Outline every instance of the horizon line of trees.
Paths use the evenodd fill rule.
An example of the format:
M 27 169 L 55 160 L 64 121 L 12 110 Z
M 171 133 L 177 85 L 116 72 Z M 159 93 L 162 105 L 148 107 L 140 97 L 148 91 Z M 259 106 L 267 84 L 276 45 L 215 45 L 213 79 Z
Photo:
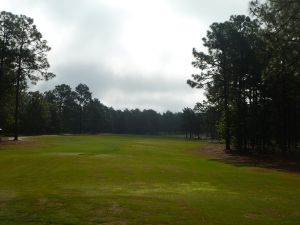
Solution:
M 39 80 L 48 80 L 56 76 L 47 70 L 50 68 L 47 58 L 47 54 L 50 50 L 46 40 L 44 39 L 34 23 L 33 19 L 24 15 L 17 15 L 3 10 L 0 14 L 0 126 L 6 135 L 14 135 L 14 139 L 18 140 L 19 133 L 24 134 L 49 134 L 72 133 L 99 133 L 103 132 L 120 133 L 133 133 L 146 134 L 169 133 L 189 133 L 189 139 L 204 133 L 211 137 L 215 137 L 214 130 L 205 126 L 207 118 L 206 112 L 189 109 L 184 109 L 184 113 L 173 113 L 169 111 L 162 114 L 150 109 L 142 111 L 138 109 L 130 110 L 115 110 L 102 104 L 98 99 L 92 98 L 92 94 L 87 85 L 79 84 L 73 91 L 70 86 L 65 84 L 57 85 L 53 90 L 42 93 L 38 91 L 34 92 L 28 92 L 28 83 L 36 84 Z M 197 121 L 192 122 L 193 118 L 197 118 Z
M 184 107 L 183 112 L 175 112 L 168 111 L 161 113 L 151 109 L 132 109 L 116 110 L 101 103 L 98 98 L 93 98 L 88 86 L 84 84 L 77 85 L 74 90 L 67 84 L 59 84 L 52 90 L 43 92 L 37 91 L 29 91 L 25 90 L 20 93 L 19 120 L 19 133 L 22 135 L 63 134 L 87 134 L 108 133 L 131 134 L 181 134 L 185 133 L 187 139 L 200 139 L 204 138 L 217 139 L 219 136 L 212 120 L 216 120 L 216 113 L 212 108 L 210 112 L 205 105 L 198 103 L 194 109 Z M 6 123 L 2 123 L 5 135 L 9 135 L 14 134 L 14 120 L 13 107 L 11 107 L 11 112 L 5 115 Z
M 147 134 L 170 133 L 174 134 L 182 132 L 182 113 L 175 113 L 168 111 L 162 114 L 150 109 L 141 110 L 135 109 L 116 110 L 101 103 L 97 98 L 93 98 L 88 86 L 84 84 L 79 84 L 73 91 L 69 85 L 63 84 L 57 86 L 52 90 L 42 93 L 38 91 L 33 92 L 23 93 L 22 98 L 22 104 L 20 108 L 20 133 L 32 135 L 41 134 L 56 134 L 71 133 L 75 134 L 88 133 L 115 133 L 138 134 Z
M 187 138 L 193 139 L 204 134 L 212 138 L 224 138 L 226 150 L 269 152 L 279 150 L 284 154 L 290 151 L 297 149 L 300 137 L 300 1 L 288 0 L 267 0 L 262 3 L 256 0 L 250 3 L 251 16 L 241 15 L 231 16 L 228 21 L 212 24 L 206 36 L 202 40 L 206 51 L 199 51 L 193 48 L 194 61 L 191 65 L 200 70 L 200 74 L 193 74 L 191 79 L 186 82 L 193 88 L 205 88 L 207 100 L 201 103 L 197 103 L 194 109 L 185 108 L 182 113 L 175 113 L 167 112 L 163 114 L 158 113 L 153 110 L 115 110 L 102 104 L 98 99 L 94 99 L 88 87 L 83 84 L 79 84 L 74 91 L 66 84 L 57 85 L 53 90 L 44 93 L 36 92 L 27 92 L 29 82 L 35 83 L 40 80 L 47 80 L 55 77 L 53 73 L 47 72 L 50 66 L 47 60 L 47 53 L 51 50 L 34 24 L 32 19 L 23 15 L 16 15 L 4 11 L 0 12 L 0 125 L 9 133 L 14 133 L 16 141 L 20 131 L 25 134 L 60 133 L 101 133 L 99 132 L 153 134 L 163 132 L 185 132 Z

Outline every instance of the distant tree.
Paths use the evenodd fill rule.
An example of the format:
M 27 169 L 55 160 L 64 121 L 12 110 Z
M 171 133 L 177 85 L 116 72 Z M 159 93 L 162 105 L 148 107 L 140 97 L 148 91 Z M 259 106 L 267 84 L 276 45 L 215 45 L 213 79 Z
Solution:
M 28 92 L 24 91 L 20 96 L 22 99 L 22 104 L 20 108 L 20 131 L 24 134 L 47 134 L 70 133 L 78 133 L 78 121 L 81 123 L 79 132 L 94 133 L 106 132 L 117 133 L 140 134 L 156 134 L 162 132 L 176 133 L 181 132 L 181 113 L 177 113 L 167 112 L 162 115 L 154 110 L 149 109 L 142 111 L 138 109 L 131 110 L 127 109 L 123 110 L 115 110 L 102 104 L 98 99 L 93 99 L 88 87 L 81 84 L 76 87 L 74 92 L 69 85 L 63 84 L 55 86 L 53 90 L 47 91 L 43 94 L 39 92 Z M 196 133 L 194 126 L 192 132 Z M 4 111 L 0 109 L 0 113 Z
M 144 133 L 155 134 L 159 131 L 159 115 L 156 111 L 149 109 L 151 110 L 144 110 L 143 112 L 145 123 L 145 129 Z
M 170 111 L 166 111 L 168 112 L 163 113 L 161 119 L 161 131 L 169 133 L 171 133 L 177 130 L 179 128 L 175 126 L 178 124 L 175 122 L 176 116 L 175 114 Z
M 185 108 L 183 109 L 182 118 L 182 123 L 183 129 L 186 135 L 186 138 L 188 138 L 188 133 L 190 139 L 192 138 L 195 130 L 196 116 L 193 110 L 189 108 Z
M 142 133 L 145 126 L 143 116 L 141 110 L 137 109 L 133 109 L 135 110 L 131 110 L 130 122 L 132 127 L 133 128 L 129 131 L 132 133 Z
M 105 113 L 106 111 L 105 106 L 97 99 L 93 99 L 87 103 L 86 108 L 86 131 L 88 132 L 95 133 L 99 133 L 105 131 L 106 117 Z
M 57 85 L 53 90 L 46 93 L 46 97 L 48 100 L 50 104 L 51 111 L 52 117 L 56 123 L 57 124 L 53 126 L 58 129 L 58 132 L 73 132 L 77 131 L 76 127 L 78 119 L 77 113 L 79 110 L 77 103 L 75 102 L 76 96 L 75 92 L 73 92 L 70 86 L 65 84 L 60 84 L 62 85 Z
M 211 105 L 208 101 L 204 101 L 201 103 L 196 103 L 196 104 L 193 110 L 200 120 L 197 124 L 197 128 L 200 132 L 213 139 L 219 138 L 218 137 L 216 128 L 217 122 L 220 116 L 216 106 Z
M 35 92 L 30 92 L 23 97 L 25 98 L 23 106 L 23 112 L 21 115 L 21 131 L 28 134 L 43 134 L 47 133 L 48 129 L 50 116 L 49 107 L 48 103 L 45 98 L 44 95 L 37 91 Z
M 89 88 L 87 85 L 83 84 L 79 84 L 75 89 L 76 97 L 77 104 L 79 105 L 79 133 L 82 133 L 83 114 L 84 109 L 85 109 L 88 104 L 92 100 L 91 95 L 92 97 L 91 91 L 90 93 Z

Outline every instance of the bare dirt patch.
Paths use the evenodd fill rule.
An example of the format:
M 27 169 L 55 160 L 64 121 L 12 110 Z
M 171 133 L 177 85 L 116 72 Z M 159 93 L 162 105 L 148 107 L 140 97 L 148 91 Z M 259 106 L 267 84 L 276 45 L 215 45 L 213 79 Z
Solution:
M 19 145 L 30 144 L 34 143 L 33 141 L 29 141 L 26 137 L 19 137 L 19 138 L 16 142 L 13 137 L 8 137 L 2 140 L 1 139 L 0 137 L 0 145 Z
M 26 143 L 28 142 L 19 140 L 17 141 L 10 140 L 6 140 L 4 141 L 0 141 L 0 145 L 17 145 L 28 144 Z
M 117 204 L 113 204 L 111 208 L 110 207 L 110 211 L 114 212 L 115 213 L 119 213 L 124 211 L 124 208 L 121 206 Z
M 294 172 L 300 174 L 300 153 L 290 153 L 290 155 L 284 156 L 280 154 L 263 154 L 253 153 L 241 154 L 237 152 L 231 151 L 225 151 L 223 145 L 219 144 L 208 144 L 208 145 L 194 151 L 197 152 L 195 153 L 207 156 L 214 161 L 219 161 L 231 164 L 242 167 L 244 166 L 251 167 L 265 168 L 272 169 L 276 169 L 282 171 Z
M 1 141 L 0 142 L 0 150 L 6 150 L 6 147 L 11 146 L 22 146 L 26 147 L 37 146 L 46 146 L 45 144 L 35 140 L 30 139 L 26 137 L 22 137 L 18 139 L 20 140 L 14 141 L 13 138 L 11 138 L 9 140 Z M 25 148 L 23 149 L 28 149 L 26 148 Z

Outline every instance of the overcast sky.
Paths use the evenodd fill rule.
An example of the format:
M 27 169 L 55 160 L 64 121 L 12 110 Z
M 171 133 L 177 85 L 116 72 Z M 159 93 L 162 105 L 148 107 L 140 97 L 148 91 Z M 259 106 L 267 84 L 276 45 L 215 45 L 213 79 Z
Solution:
M 231 14 L 243 14 L 248 13 L 248 0 L 1 0 L 0 9 L 12 12 L 16 14 L 24 14 L 33 18 L 38 28 L 52 49 L 48 56 L 52 72 L 56 74 L 56 78 L 47 82 L 40 82 L 35 88 L 42 91 L 53 89 L 55 85 L 65 83 L 74 87 L 81 82 L 87 84 L 95 97 L 108 106 L 112 106 L 117 109 L 132 108 L 146 109 L 151 108 L 161 112 L 166 110 L 180 111 L 185 107 L 193 107 L 195 103 L 203 99 L 203 92 L 199 90 L 192 90 L 185 82 L 195 70 L 191 65 L 192 59 L 192 48 L 202 49 L 202 40 L 211 23 L 227 20 Z

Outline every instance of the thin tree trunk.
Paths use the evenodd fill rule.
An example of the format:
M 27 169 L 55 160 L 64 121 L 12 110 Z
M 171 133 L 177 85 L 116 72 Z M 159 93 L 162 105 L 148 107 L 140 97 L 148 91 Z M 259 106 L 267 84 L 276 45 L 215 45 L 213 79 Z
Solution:
M 226 146 L 226 150 L 230 150 L 230 136 L 229 121 L 229 111 L 228 113 L 229 109 L 228 111 L 227 99 L 226 98 L 225 109 L 225 138 Z
M 225 138 L 226 146 L 226 150 L 230 150 L 231 141 L 230 140 L 230 136 L 229 119 L 229 114 L 228 99 L 227 83 L 226 85 L 227 82 L 225 82 L 224 93 L 225 94 L 224 97 L 224 101 L 225 117 Z
M 16 141 L 18 140 L 19 132 L 19 106 L 20 88 L 20 82 L 22 70 L 21 66 L 22 64 L 22 60 L 23 42 L 23 38 L 21 44 L 20 49 L 18 61 L 18 67 L 16 81 L 15 106 L 15 116 L 14 121 L 15 119 L 14 140 Z
M 6 53 L 6 52 L 5 48 L 7 43 L 7 39 L 5 33 L 5 27 L 4 30 L 4 37 L 3 35 L 4 42 L 1 49 L 1 59 L 0 74 L 0 81 L 3 76 L 4 78 L 4 60 Z
M 20 78 L 21 70 L 19 67 L 17 77 L 16 89 L 15 98 L 15 114 L 14 121 L 15 119 L 14 136 L 14 140 L 16 141 L 18 140 L 19 132 L 19 102 L 20 86 Z M 20 67 L 20 62 L 19 65 Z
M 282 150 L 283 155 L 286 155 L 287 151 L 288 137 L 288 131 L 287 112 L 287 108 L 289 104 L 288 102 L 286 86 L 286 80 L 282 73 L 281 75 L 282 87 L 282 93 L 281 97 L 282 101 L 281 103 L 282 111 L 282 132 L 282 138 L 281 136 L 282 142 Z M 283 71 L 285 71 L 284 74 L 286 74 L 286 70 Z M 285 65 L 284 66 L 285 68 Z
M 226 150 L 230 150 L 231 140 L 230 134 L 229 115 L 229 105 L 228 107 L 229 101 L 229 89 L 228 91 L 229 85 L 229 80 L 226 67 L 226 57 L 224 54 L 224 49 L 222 49 L 223 55 L 223 61 L 222 65 L 224 81 L 224 88 L 223 86 L 224 94 L 224 100 L 225 126 L 225 144 Z
M 82 108 L 81 106 L 80 113 L 80 135 L 82 132 Z

